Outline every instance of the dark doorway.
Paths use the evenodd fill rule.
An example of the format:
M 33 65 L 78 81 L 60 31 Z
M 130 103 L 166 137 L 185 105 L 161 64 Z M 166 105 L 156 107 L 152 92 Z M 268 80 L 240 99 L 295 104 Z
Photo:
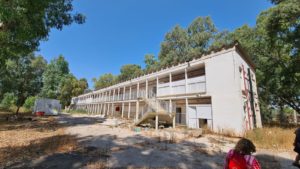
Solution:
M 199 119 L 199 128 L 207 128 L 207 119 Z
M 178 123 L 180 123 L 181 125 L 182 121 L 182 111 L 181 107 L 177 107 L 176 110 L 176 114 L 178 118 Z

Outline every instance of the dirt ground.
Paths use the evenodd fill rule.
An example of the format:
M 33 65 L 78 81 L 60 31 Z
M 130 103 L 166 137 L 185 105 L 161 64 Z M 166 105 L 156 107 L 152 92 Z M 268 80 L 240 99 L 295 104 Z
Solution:
M 212 135 L 208 135 L 198 138 L 190 137 L 183 133 L 169 129 L 165 129 L 158 132 L 151 129 L 142 129 L 129 126 L 123 120 L 107 119 L 97 116 L 79 116 L 62 115 L 55 118 L 51 118 L 52 124 L 44 123 L 47 128 L 41 127 L 40 120 L 36 121 L 33 127 L 28 123 L 20 125 L 12 125 L 17 127 L 7 126 L 0 124 L 2 127 L 0 131 L 0 168 L 53 168 L 57 169 L 74 168 L 85 168 L 89 169 L 98 168 L 180 168 L 195 169 L 193 168 L 214 169 L 223 168 L 223 162 L 227 151 L 233 147 L 237 139 L 235 139 Z M 260 162 L 263 168 L 282 169 L 294 168 L 290 165 L 295 155 L 293 152 L 274 152 L 267 150 L 258 150 L 256 156 Z M 12 147 L 17 144 L 18 150 L 15 154 L 9 153 Z M 17 135 L 23 139 L 15 139 Z M 28 158 L 32 153 L 35 154 Z M 27 135 L 24 133 L 32 133 Z M 2 155 L 6 152 L 7 155 Z

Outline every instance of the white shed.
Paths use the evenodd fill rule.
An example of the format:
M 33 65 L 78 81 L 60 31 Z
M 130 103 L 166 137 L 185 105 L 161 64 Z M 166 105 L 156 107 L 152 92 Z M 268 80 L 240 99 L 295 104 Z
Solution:
M 61 105 L 59 100 L 43 98 L 40 98 L 35 101 L 34 110 L 33 114 L 34 113 L 39 112 L 44 112 L 46 116 L 47 115 L 58 115 L 61 111 Z

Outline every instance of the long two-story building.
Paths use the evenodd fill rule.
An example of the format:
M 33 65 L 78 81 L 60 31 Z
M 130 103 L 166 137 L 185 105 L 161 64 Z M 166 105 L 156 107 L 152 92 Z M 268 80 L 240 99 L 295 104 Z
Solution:
M 72 109 L 83 109 L 90 113 L 132 119 L 138 124 L 145 122 L 153 121 L 157 130 L 160 125 L 170 123 L 175 127 L 179 125 L 191 128 L 209 128 L 216 132 L 233 132 L 240 135 L 246 131 L 258 127 L 262 127 L 256 83 L 255 68 L 253 63 L 238 43 L 189 61 L 148 74 L 117 84 L 72 98 L 71 105 Z

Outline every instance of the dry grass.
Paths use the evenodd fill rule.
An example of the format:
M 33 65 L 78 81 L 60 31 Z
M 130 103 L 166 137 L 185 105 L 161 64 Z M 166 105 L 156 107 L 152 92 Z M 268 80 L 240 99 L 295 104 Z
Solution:
M 86 167 L 88 169 L 107 169 L 108 167 L 107 168 L 107 163 L 105 162 L 94 162 L 92 163 L 88 163 Z
M 25 120 L 20 120 L 9 122 L 1 120 L 0 125 L 0 166 L 5 166 L 5 164 L 14 162 L 22 160 L 29 160 L 33 158 L 37 157 L 41 155 L 50 154 L 60 152 L 69 152 L 74 150 L 78 147 L 76 138 L 74 136 L 66 135 L 63 128 L 60 128 L 59 124 L 57 124 L 54 118 L 50 117 L 45 117 L 43 118 L 39 118 L 33 121 Z
M 292 150 L 293 148 L 294 137 L 295 138 L 294 132 L 297 128 L 290 128 L 270 127 L 263 127 L 265 128 L 256 129 L 252 131 L 247 132 L 245 136 L 247 138 L 253 141 L 256 146 L 256 147 L 265 149 L 280 150 Z

